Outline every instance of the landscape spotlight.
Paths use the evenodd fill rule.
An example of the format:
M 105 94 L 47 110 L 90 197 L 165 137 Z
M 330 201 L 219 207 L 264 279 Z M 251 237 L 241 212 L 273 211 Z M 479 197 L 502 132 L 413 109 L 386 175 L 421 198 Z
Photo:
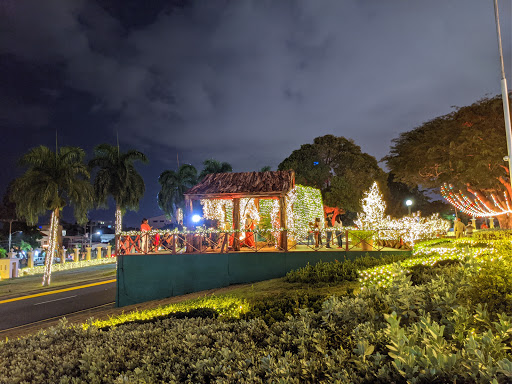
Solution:
M 201 220 L 201 216 L 200 216 L 196 214 L 192 216 L 192 221 L 195 223 L 199 222 Z

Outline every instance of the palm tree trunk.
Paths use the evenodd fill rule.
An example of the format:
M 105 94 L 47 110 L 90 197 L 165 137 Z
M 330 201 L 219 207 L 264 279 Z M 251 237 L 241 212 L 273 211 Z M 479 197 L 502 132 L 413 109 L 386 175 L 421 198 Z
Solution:
M 118 255 L 119 251 L 119 246 L 120 234 L 122 231 L 122 212 L 120 207 L 117 203 L 116 205 L 115 218 L 115 248 L 116 256 Z
M 51 273 L 54 256 L 57 248 L 59 221 L 59 216 L 60 212 L 58 207 L 52 213 L 51 218 L 49 239 L 48 252 L 45 261 L 45 267 L 42 285 L 46 286 L 50 285 L 51 277 Z

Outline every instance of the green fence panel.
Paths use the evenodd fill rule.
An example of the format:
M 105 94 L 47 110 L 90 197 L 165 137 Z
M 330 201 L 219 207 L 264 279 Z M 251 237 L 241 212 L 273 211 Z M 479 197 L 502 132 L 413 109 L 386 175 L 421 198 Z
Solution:
M 249 283 L 282 277 L 288 272 L 305 266 L 309 263 L 313 265 L 320 261 L 325 262 L 351 260 L 369 254 L 375 258 L 387 254 L 405 253 L 411 251 L 376 251 L 372 252 L 358 251 L 330 251 L 312 252 L 244 252 L 224 254 L 176 254 L 118 255 L 116 306 L 123 306 L 211 289 L 225 287 L 231 284 Z

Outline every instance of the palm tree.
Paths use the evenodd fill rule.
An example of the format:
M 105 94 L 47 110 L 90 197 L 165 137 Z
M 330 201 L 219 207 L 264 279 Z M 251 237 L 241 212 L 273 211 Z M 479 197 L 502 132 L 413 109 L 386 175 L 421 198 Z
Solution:
M 100 144 L 94 150 L 95 157 L 88 163 L 91 169 L 99 168 L 93 183 L 96 202 L 100 207 L 108 207 L 107 201 L 109 196 L 112 196 L 116 204 L 115 219 L 115 232 L 117 236 L 122 230 L 122 216 L 126 210 L 138 210 L 140 200 L 143 196 L 145 191 L 145 184 L 143 179 L 134 166 L 134 161 L 148 162 L 147 157 L 141 152 L 134 150 L 130 150 L 124 153 L 120 152 L 119 147 L 107 144 Z
M 55 152 L 44 146 L 40 146 L 32 149 L 21 158 L 19 165 L 29 167 L 25 173 L 14 181 L 11 195 L 11 199 L 16 205 L 17 216 L 24 219 L 30 224 L 36 224 L 40 216 L 51 210 L 51 219 L 48 251 L 45 263 L 45 268 L 42 285 L 50 285 L 51 271 L 54 256 L 57 245 L 57 235 L 59 226 L 60 212 L 68 203 L 74 207 L 74 216 L 81 225 L 87 221 L 87 212 L 93 203 L 93 194 L 92 187 L 89 181 L 90 175 L 84 161 L 85 153 L 81 148 L 73 147 L 63 147 Z
M 264 172 L 271 171 L 272 167 L 271 169 L 271 166 L 267 165 L 267 166 L 262 167 L 259 172 Z
M 205 176 L 209 174 L 220 173 L 232 172 L 232 167 L 229 163 L 225 162 L 220 162 L 216 160 L 212 159 L 208 159 L 203 162 L 204 167 L 199 176 L 199 181 L 203 179 Z
M 161 186 L 161 190 L 158 194 L 158 202 L 159 206 L 168 216 L 172 216 L 178 208 L 183 208 L 184 196 L 185 191 L 193 186 L 197 183 L 197 171 L 195 167 L 189 164 L 185 164 L 180 167 L 178 171 L 166 170 L 160 176 L 158 180 Z

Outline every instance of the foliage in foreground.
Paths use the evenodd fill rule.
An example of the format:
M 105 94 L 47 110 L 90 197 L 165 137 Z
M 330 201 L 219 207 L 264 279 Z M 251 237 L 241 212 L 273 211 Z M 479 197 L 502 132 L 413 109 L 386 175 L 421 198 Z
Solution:
M 357 281 L 359 275 L 359 271 L 365 269 L 377 266 L 389 264 L 405 260 L 412 256 L 408 253 L 388 255 L 378 258 L 368 256 L 360 257 L 352 261 L 350 260 L 330 262 L 324 262 L 320 261 L 314 265 L 307 264 L 305 267 L 288 272 L 285 278 L 287 282 L 293 283 L 297 282 L 313 284 L 318 283 L 325 283 L 347 281 Z
M 189 317 L 204 317 L 239 318 L 241 314 L 247 311 L 247 303 L 243 300 L 228 295 L 220 297 L 212 295 L 185 301 L 179 303 L 166 305 L 150 309 L 139 311 L 134 311 L 126 314 L 118 315 L 107 320 L 97 320 L 84 324 L 84 330 L 92 325 L 98 328 L 107 328 L 129 323 L 141 323 L 165 319 L 165 318 L 176 317 L 177 313 L 185 314 L 189 314 Z M 215 316 L 209 316 L 210 312 L 206 311 L 206 316 L 198 316 L 190 315 L 192 311 L 196 311 L 201 309 L 208 309 L 215 312 Z
M 0 373 L 0 382 L 111 383 L 205 382 L 246 383 L 276 382 L 289 383 L 315 382 L 320 383 L 475 383 L 504 383 L 512 380 L 512 365 L 509 347 L 512 340 L 512 318 L 504 314 L 492 319 L 490 314 L 482 305 L 466 305 L 466 301 L 458 295 L 473 277 L 461 268 L 452 268 L 441 276 L 414 286 L 407 277 L 399 276 L 388 289 L 369 287 L 356 296 L 328 298 L 317 313 L 303 309 L 295 316 L 269 326 L 261 319 L 224 321 L 208 318 L 180 319 L 171 318 L 140 324 L 131 323 L 104 330 L 91 326 L 87 328 L 61 326 L 28 338 L 1 343 L 0 360 L 6 363 Z

